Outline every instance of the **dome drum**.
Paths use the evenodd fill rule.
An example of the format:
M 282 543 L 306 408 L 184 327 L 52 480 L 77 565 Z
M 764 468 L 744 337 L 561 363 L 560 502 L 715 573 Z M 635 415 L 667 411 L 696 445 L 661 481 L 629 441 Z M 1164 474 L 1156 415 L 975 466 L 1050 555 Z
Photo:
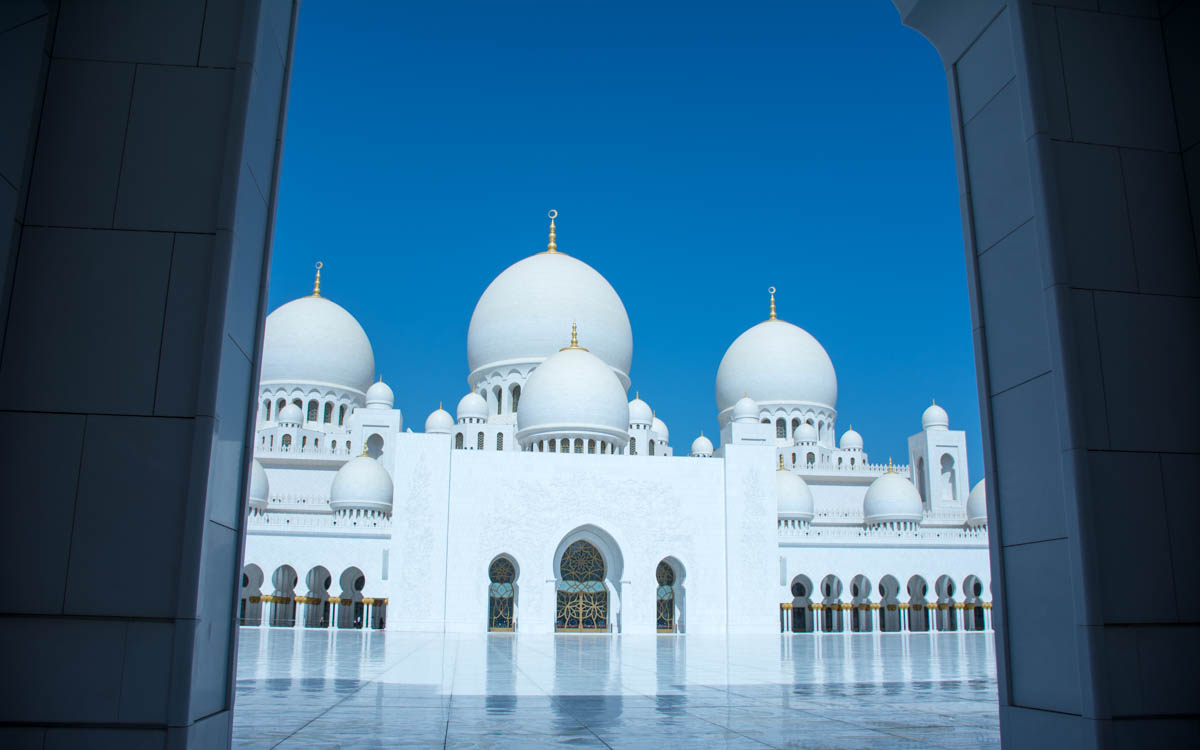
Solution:
M 602 442 L 611 444 L 622 450 L 628 444 L 628 434 L 622 430 L 616 430 L 602 425 L 571 425 L 558 429 L 538 427 L 517 431 L 516 436 L 519 445 L 525 450 L 535 450 L 537 443 L 544 441 L 548 443 L 565 439 L 573 445 L 576 439 L 582 440 L 585 447 L 590 439 L 598 444 Z

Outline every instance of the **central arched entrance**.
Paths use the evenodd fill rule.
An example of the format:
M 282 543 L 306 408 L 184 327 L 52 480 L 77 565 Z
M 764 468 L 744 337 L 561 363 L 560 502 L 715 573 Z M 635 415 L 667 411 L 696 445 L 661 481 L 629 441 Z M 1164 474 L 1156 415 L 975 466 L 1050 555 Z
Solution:
M 577 540 L 568 546 L 562 556 L 560 564 L 560 578 L 557 584 L 557 596 L 555 622 L 555 632 L 608 632 L 609 610 L 608 594 L 604 582 L 606 573 L 604 558 L 596 547 L 586 540 Z

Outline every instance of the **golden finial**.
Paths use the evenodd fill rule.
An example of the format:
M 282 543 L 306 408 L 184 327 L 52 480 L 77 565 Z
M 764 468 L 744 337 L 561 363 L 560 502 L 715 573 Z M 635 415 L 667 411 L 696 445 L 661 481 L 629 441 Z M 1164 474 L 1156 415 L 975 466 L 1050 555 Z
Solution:
M 892 458 L 889 456 L 887 468 L 885 473 L 896 473 L 894 470 Z
M 368 450 L 368 449 L 365 443 L 364 444 L 363 451 L 360 457 L 369 457 Z
M 779 454 L 779 464 L 778 471 L 786 471 L 784 464 L 784 458 L 783 454 Z
M 572 323 L 571 341 L 569 346 L 561 349 L 559 351 L 573 350 L 588 351 L 587 349 L 578 345 L 577 332 L 577 326 L 576 321 Z
M 321 274 L 321 270 L 323 266 L 323 263 L 318 261 L 315 265 L 316 273 L 312 296 L 317 297 L 321 296 L 320 290 Z
M 556 229 L 554 220 L 557 216 L 557 211 L 552 209 L 548 212 L 548 216 L 551 220 L 550 222 L 548 243 L 546 253 L 557 253 L 556 234 Z
M 769 320 L 776 320 L 775 293 L 776 289 L 773 285 L 768 289 L 770 296 L 770 307 Z

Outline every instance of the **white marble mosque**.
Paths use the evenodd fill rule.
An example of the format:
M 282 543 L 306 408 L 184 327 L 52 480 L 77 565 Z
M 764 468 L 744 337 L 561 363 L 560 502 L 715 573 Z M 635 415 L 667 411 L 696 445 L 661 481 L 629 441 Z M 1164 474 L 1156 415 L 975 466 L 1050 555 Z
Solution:
M 588 264 L 558 249 L 552 211 L 548 247 L 502 271 L 480 296 L 467 330 L 468 393 L 446 393 L 458 401 L 454 415 L 440 407 L 428 415 L 420 432 L 406 427 L 389 386 L 376 376 L 372 344 L 359 322 L 321 290 L 320 263 L 312 293 L 278 307 L 266 320 L 240 614 L 242 625 L 467 633 L 484 631 L 733 634 L 742 633 L 990 630 L 991 588 L 983 481 L 969 488 L 966 438 L 935 403 L 914 419 L 906 465 L 870 461 L 864 437 L 850 427 L 837 434 L 837 379 L 833 362 L 814 336 L 777 315 L 773 287 L 768 315 L 731 342 L 715 375 L 720 447 L 701 434 L 677 455 L 666 423 L 631 389 L 632 331 L 624 305 L 614 288 Z

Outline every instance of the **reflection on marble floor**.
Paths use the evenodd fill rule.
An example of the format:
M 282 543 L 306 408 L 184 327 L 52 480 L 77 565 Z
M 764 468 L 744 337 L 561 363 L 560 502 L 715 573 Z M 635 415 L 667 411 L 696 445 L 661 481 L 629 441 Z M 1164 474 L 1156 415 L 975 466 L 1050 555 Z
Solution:
M 992 633 L 818 634 L 716 637 L 616 637 L 585 635 L 449 635 L 361 631 L 243 628 L 240 635 L 234 728 L 235 748 L 377 748 L 400 747 L 499 748 L 579 747 L 593 748 L 858 748 L 999 747 L 994 650 Z

